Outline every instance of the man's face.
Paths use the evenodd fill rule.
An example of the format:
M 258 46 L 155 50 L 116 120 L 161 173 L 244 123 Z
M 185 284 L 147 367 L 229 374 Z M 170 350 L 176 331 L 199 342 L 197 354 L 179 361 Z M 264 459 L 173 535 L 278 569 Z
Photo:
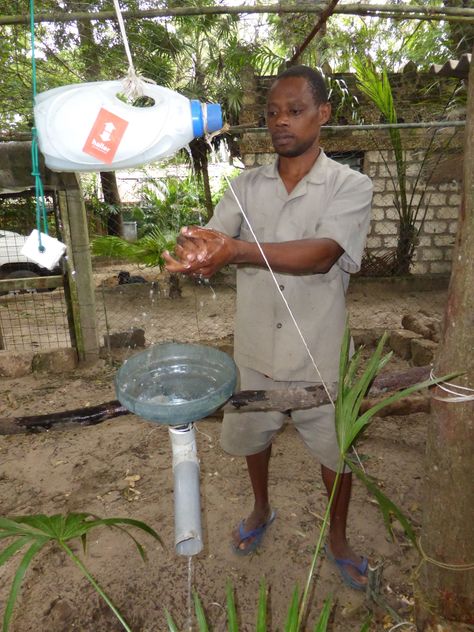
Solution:
M 316 105 L 312 90 L 306 79 L 302 77 L 287 77 L 278 80 L 274 83 L 269 92 L 267 104 L 267 124 L 275 151 L 282 157 L 298 157 L 313 147 L 318 148 L 321 125 L 328 121 L 330 114 L 330 105 L 327 103 Z

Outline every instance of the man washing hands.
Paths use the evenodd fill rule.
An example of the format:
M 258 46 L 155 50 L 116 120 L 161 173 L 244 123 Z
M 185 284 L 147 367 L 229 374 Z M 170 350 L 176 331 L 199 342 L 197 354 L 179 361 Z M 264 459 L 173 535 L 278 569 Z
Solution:
M 240 373 L 240 389 L 261 389 L 307 387 L 324 382 L 337 384 L 340 349 L 346 321 L 345 295 L 350 274 L 359 270 L 369 224 L 372 185 L 368 177 L 328 158 L 319 145 L 320 129 L 329 119 L 331 110 L 324 81 L 320 74 L 307 66 L 296 66 L 283 71 L 270 88 L 267 104 L 267 124 L 277 156 L 273 164 L 243 171 L 227 190 L 206 227 L 184 227 L 180 233 L 174 255 L 163 253 L 168 271 L 209 278 L 227 264 L 237 264 L 237 297 L 234 342 L 234 357 Z M 285 423 L 293 423 L 307 447 L 320 463 L 323 481 L 329 496 L 335 481 L 339 456 L 332 404 L 308 410 L 292 410 L 290 420 L 283 412 L 225 413 L 222 425 L 221 446 L 229 454 L 245 456 L 254 498 L 253 508 L 232 532 L 232 548 L 237 555 L 247 555 L 257 550 L 277 514 L 270 504 L 268 489 L 269 467 L 273 439 Z M 365 590 L 367 579 L 367 559 L 354 551 L 345 536 L 351 490 L 352 475 L 346 468 L 340 477 L 332 508 L 326 555 L 336 566 L 345 584 L 357 590 Z M 280 294 L 285 298 L 319 369 L 319 376 Z M 275 277 L 269 273 L 265 257 Z

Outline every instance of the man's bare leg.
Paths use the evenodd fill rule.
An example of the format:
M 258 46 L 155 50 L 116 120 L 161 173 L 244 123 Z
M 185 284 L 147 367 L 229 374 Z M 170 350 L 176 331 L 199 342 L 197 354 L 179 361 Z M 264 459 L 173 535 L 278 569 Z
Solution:
M 271 445 L 263 451 L 246 457 L 248 471 L 254 495 L 254 506 L 253 510 L 245 520 L 244 524 L 244 528 L 246 532 L 250 531 L 263 525 L 269 519 L 271 512 L 268 494 L 268 482 L 269 464 L 271 453 Z M 233 531 L 233 538 L 236 545 L 243 551 L 252 543 L 253 539 L 248 539 L 243 542 L 240 542 L 239 527 Z
M 332 555 L 339 559 L 349 559 L 358 564 L 362 561 L 362 558 L 354 552 L 347 541 L 346 534 L 347 519 L 352 485 L 352 473 L 348 472 L 340 475 L 330 514 L 329 545 Z M 327 492 L 329 499 L 336 479 L 336 473 L 323 465 L 321 468 L 322 476 Z M 357 582 L 362 584 L 366 583 L 367 578 L 359 574 L 357 569 L 350 566 L 346 566 L 347 571 Z

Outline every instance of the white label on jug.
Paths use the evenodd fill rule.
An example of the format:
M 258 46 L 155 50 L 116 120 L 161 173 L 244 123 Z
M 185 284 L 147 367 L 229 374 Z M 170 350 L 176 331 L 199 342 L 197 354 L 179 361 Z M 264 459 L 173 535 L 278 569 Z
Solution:
M 101 108 L 84 146 L 82 151 L 87 154 L 92 156 L 107 164 L 111 164 L 123 136 L 128 125 L 128 121 L 123 119 L 103 108 Z

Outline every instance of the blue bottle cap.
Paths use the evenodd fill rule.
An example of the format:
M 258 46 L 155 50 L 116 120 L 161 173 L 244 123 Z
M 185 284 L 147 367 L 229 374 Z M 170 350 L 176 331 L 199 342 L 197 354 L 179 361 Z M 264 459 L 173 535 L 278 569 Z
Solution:
M 211 133 L 220 130 L 223 126 L 223 122 L 221 106 L 218 104 L 211 103 L 207 105 L 207 132 Z
M 195 138 L 202 136 L 204 133 L 204 127 L 203 120 L 201 103 L 197 100 L 190 100 L 191 110 L 192 124 L 193 130 L 193 134 Z

